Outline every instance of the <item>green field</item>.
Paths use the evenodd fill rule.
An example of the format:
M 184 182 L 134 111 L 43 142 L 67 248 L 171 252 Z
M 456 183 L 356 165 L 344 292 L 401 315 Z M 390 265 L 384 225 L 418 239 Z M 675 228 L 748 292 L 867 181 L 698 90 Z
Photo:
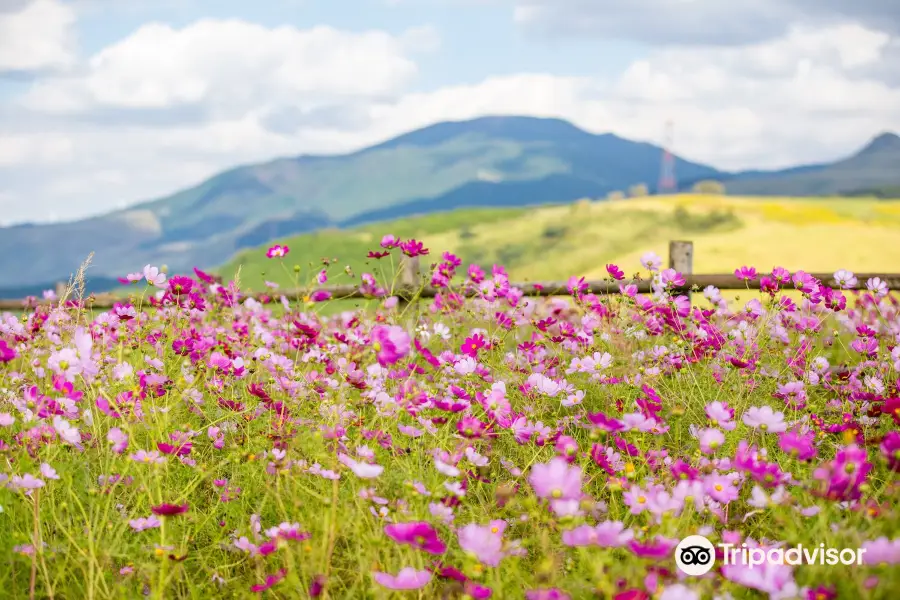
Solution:
M 427 258 L 438 262 L 443 251 L 453 251 L 467 264 L 475 262 L 488 269 L 493 263 L 505 265 L 514 281 L 562 280 L 573 274 L 596 278 L 605 277 L 605 263 L 615 262 L 629 274 L 640 269 L 639 256 L 650 249 L 665 258 L 669 239 L 693 240 L 695 248 L 694 269 L 696 273 L 730 272 L 744 263 L 766 271 L 779 264 L 791 270 L 830 271 L 842 268 L 858 271 L 900 272 L 900 201 L 832 198 L 807 199 L 680 195 L 608 202 L 588 202 L 539 208 L 462 210 L 370 225 L 348 230 L 330 230 L 278 240 L 292 249 L 284 261 L 266 259 L 265 247 L 243 252 L 217 271 L 227 278 L 241 268 L 240 282 L 245 289 L 261 290 L 267 280 L 288 287 L 308 281 L 309 275 L 320 270 L 323 258 L 338 259 L 329 269 L 329 284 L 358 282 L 362 272 L 391 275 L 393 266 L 387 260 L 366 260 L 368 250 L 377 250 L 382 234 L 421 239 L 432 252 Z

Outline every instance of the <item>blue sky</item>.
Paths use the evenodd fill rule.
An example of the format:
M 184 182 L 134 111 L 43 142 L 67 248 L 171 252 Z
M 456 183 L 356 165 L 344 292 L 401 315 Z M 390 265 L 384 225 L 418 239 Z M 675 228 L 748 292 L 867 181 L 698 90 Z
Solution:
M 648 51 L 647 45 L 636 41 L 607 39 L 599 42 L 580 38 L 569 40 L 549 38 L 538 44 L 512 20 L 513 6 L 505 2 L 459 2 L 435 0 L 387 2 L 383 0 L 279 0 L 256 2 L 244 0 L 195 0 L 181 3 L 163 0 L 155 7 L 150 3 L 136 2 L 130 10 L 87 10 L 79 23 L 85 53 L 91 54 L 116 41 L 148 20 L 160 20 L 183 28 L 199 18 L 218 19 L 247 19 L 267 27 L 291 25 L 303 30 L 323 24 L 350 31 L 382 30 L 398 36 L 410 28 L 431 24 L 438 30 L 442 41 L 440 50 L 419 59 L 421 73 L 411 87 L 423 91 L 447 84 L 477 81 L 492 75 L 513 74 L 521 71 L 525 64 L 531 70 L 575 75 L 588 72 L 611 76 Z
M 562 117 L 585 129 L 660 143 L 667 119 L 675 122 L 675 153 L 725 169 L 772 168 L 836 158 L 850 153 L 881 131 L 900 129 L 900 19 L 893 0 L 633 0 L 17 0 L 0 0 L 0 223 L 81 218 L 173 192 L 231 166 L 299 153 L 331 153 L 355 149 L 434 122 L 496 113 Z

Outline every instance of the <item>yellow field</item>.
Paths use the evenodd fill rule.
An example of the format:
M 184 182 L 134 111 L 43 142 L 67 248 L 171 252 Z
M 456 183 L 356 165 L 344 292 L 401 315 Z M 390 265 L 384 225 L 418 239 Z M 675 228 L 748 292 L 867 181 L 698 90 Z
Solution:
M 538 208 L 509 219 L 469 227 L 471 237 L 494 258 L 496 249 L 512 245 L 524 247 L 521 257 L 509 266 L 510 276 L 517 280 L 551 280 L 578 273 L 592 279 L 605 277 L 604 264 L 614 262 L 629 273 L 640 270 L 639 256 L 650 249 L 666 260 L 669 239 L 691 240 L 695 246 L 694 273 L 726 273 L 745 263 L 763 271 L 779 265 L 789 269 L 830 272 L 843 267 L 857 272 L 885 271 L 900 272 L 900 202 L 854 198 L 758 198 L 683 194 L 683 195 Z M 677 206 L 698 217 L 716 210 L 732 212 L 737 221 L 732 227 L 685 230 L 671 217 Z M 465 262 L 464 249 L 473 246 L 473 239 L 464 239 L 456 228 L 420 236 L 435 254 L 444 250 L 458 251 Z M 568 227 L 561 243 L 550 244 L 541 235 L 553 226 Z
M 844 268 L 859 272 L 885 271 L 900 272 L 900 203 L 860 199 L 823 199 L 755 198 L 682 195 L 674 198 L 625 201 L 597 207 L 613 214 L 627 203 L 629 207 L 641 206 L 653 210 L 671 210 L 673 202 L 691 211 L 731 208 L 744 224 L 738 230 L 728 232 L 695 234 L 689 239 L 695 243 L 694 272 L 699 273 L 729 272 L 744 263 L 766 271 L 777 265 L 793 270 L 799 269 L 826 272 Z M 612 261 L 624 265 L 636 265 L 641 252 L 635 251 L 612 257 Z M 648 240 L 647 249 L 655 251 L 664 259 L 667 255 L 667 240 Z M 601 265 L 585 274 L 593 277 L 602 276 L 604 269 Z

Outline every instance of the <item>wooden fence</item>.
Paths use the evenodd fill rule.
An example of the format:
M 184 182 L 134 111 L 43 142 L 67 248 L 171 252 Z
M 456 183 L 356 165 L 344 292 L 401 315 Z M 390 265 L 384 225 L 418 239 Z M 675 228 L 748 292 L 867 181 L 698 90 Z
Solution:
M 702 289 L 710 285 L 722 290 L 759 290 L 760 280 L 747 281 L 739 279 L 733 274 L 693 274 L 693 243 L 689 241 L 670 241 L 669 246 L 668 266 L 683 274 L 685 285 L 675 287 L 675 291 L 688 294 L 694 289 Z M 413 301 L 420 298 L 432 298 L 444 290 L 422 285 L 419 257 L 411 258 L 404 257 L 399 270 L 398 285 L 391 291 L 404 302 Z M 542 297 L 568 295 L 567 281 L 511 283 L 521 290 L 525 296 Z M 355 299 L 370 298 L 356 285 L 339 285 L 316 288 L 318 290 L 330 292 L 333 299 Z M 852 289 L 865 289 L 865 283 L 869 278 L 878 277 L 892 289 L 900 288 L 900 273 L 854 273 L 859 281 Z M 99 309 L 111 308 L 116 302 L 121 302 L 124 298 L 108 294 L 86 296 L 85 305 Z M 601 294 L 620 294 L 620 282 L 602 281 L 587 281 L 588 293 Z M 309 294 L 313 290 L 288 290 L 275 293 L 247 293 L 241 297 L 285 297 L 296 300 Z M 0 310 L 19 310 L 26 306 L 26 301 L 21 299 L 0 299 Z M 833 287 L 838 287 L 833 278 L 833 273 L 811 273 L 811 275 Z M 635 282 L 639 293 L 651 292 L 651 282 L 646 280 Z M 470 297 L 478 294 L 477 289 L 459 293 Z M 57 293 L 64 291 L 64 286 L 57 286 Z M 38 304 L 48 304 L 43 300 L 38 300 Z

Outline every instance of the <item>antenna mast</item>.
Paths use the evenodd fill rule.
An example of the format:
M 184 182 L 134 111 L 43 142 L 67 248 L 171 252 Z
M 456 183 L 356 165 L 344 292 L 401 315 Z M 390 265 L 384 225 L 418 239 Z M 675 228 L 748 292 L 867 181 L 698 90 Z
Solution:
M 666 122 L 663 146 L 663 150 L 657 194 L 668 194 L 677 193 L 678 187 L 675 171 L 675 157 L 672 153 L 674 141 L 674 123 L 670 120 Z

